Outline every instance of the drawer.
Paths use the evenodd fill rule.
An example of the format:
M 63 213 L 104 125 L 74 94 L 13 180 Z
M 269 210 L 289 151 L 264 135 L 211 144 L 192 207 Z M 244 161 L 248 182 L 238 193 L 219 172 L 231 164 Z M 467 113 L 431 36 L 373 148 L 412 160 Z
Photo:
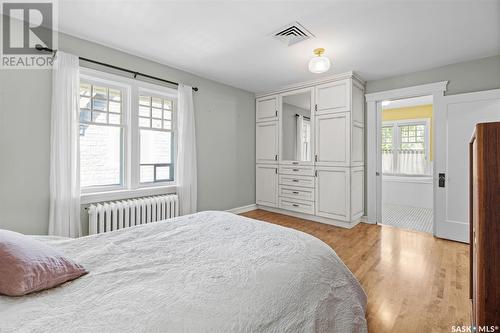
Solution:
M 279 184 L 282 185 L 296 186 L 303 187 L 314 188 L 315 186 L 315 178 L 310 176 L 288 175 L 279 175 Z
M 279 173 L 282 174 L 293 175 L 310 176 L 314 176 L 314 167 L 312 166 L 303 166 L 285 165 L 281 165 L 279 169 Z
M 284 198 L 280 198 L 280 208 L 292 211 L 300 212 L 310 214 L 314 214 L 314 203 L 312 202 L 293 199 Z
M 279 196 L 293 199 L 297 199 L 309 201 L 314 201 L 314 189 L 310 188 L 308 188 L 292 187 L 279 185 Z

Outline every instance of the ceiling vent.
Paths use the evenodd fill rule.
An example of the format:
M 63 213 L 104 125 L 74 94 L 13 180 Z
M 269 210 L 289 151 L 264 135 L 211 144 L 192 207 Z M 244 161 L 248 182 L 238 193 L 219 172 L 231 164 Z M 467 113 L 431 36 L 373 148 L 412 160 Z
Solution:
M 281 28 L 277 31 L 273 33 L 274 38 L 279 40 L 288 46 L 290 46 L 299 42 L 316 37 L 298 22 L 293 22 Z

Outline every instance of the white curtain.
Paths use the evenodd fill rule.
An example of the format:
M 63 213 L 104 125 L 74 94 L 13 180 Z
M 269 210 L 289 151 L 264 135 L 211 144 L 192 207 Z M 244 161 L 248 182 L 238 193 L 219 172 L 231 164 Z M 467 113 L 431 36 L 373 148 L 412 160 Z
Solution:
M 431 175 L 430 164 L 426 159 L 425 152 L 421 151 L 413 150 L 403 150 L 399 152 L 398 160 L 399 168 L 399 172 L 397 172 L 401 174 L 414 175 Z
M 79 164 L 79 58 L 73 55 L 58 51 L 53 70 L 51 118 L 50 182 L 49 234 L 70 237 L 81 237 L 80 212 L 80 187 Z
M 296 153 L 295 160 L 299 161 L 303 160 L 303 155 L 302 151 L 303 145 L 303 133 L 304 119 L 302 115 L 297 115 L 296 118 L 296 140 L 295 138 L 296 146 Z
M 178 146 L 176 175 L 177 185 L 177 193 L 179 197 L 180 207 L 180 214 L 183 215 L 194 213 L 197 211 L 197 170 L 196 147 L 195 122 L 192 87 L 183 84 L 179 84 L 178 91 Z

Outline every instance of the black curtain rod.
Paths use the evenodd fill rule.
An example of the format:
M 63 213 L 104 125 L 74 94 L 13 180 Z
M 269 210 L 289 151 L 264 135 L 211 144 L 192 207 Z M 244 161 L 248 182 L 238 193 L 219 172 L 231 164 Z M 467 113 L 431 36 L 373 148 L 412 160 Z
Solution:
M 304 116 L 303 117 L 303 118 L 311 120 L 310 119 L 310 117 Z M 297 117 L 301 116 L 302 115 L 296 114 L 294 115 Z
M 180 84 L 179 83 L 152 76 L 147 74 L 142 73 L 131 70 L 116 66 L 108 64 L 87 58 L 81 57 L 78 59 L 88 62 L 92 63 L 111 68 L 117 70 L 123 71 L 134 75 L 134 79 L 138 76 L 140 76 L 151 79 L 178 86 Z M 39 51 L 44 51 L 52 53 L 55 55 L 57 52 L 57 50 L 53 50 L 49 48 L 45 47 L 42 47 L 42 46 L 38 44 L 34 47 Z M 198 91 L 198 87 L 192 87 L 193 91 Z

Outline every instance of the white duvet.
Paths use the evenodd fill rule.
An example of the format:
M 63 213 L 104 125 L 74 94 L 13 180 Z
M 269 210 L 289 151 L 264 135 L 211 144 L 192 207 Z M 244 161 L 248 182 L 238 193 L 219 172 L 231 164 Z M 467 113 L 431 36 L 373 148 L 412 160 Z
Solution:
M 90 273 L 76 280 L 53 289 L 21 297 L 0 296 L 0 332 L 252 332 L 367 332 L 365 316 L 366 296 L 357 281 L 331 248 L 316 238 L 295 230 L 223 212 L 203 212 L 160 222 L 76 239 L 43 239 L 46 243 L 57 248 L 88 269 Z

